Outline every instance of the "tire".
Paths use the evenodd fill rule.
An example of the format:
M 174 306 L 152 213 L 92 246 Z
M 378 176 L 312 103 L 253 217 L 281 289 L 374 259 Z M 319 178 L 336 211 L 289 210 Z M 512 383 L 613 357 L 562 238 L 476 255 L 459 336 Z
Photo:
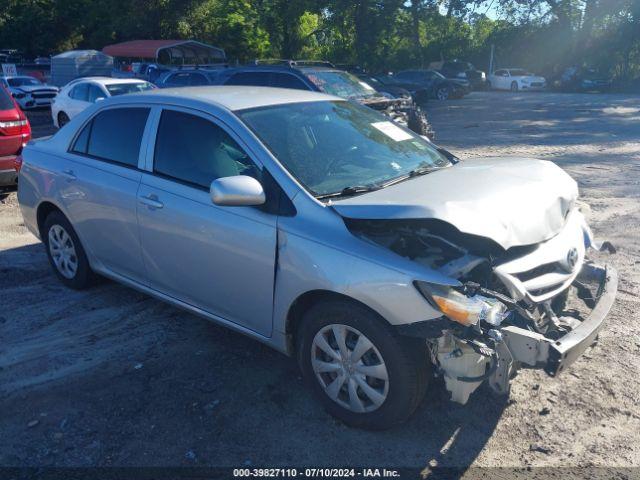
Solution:
M 67 114 L 63 112 L 59 112 L 58 115 L 58 127 L 61 128 L 68 123 L 69 123 L 70 119 Z
M 65 216 L 60 211 L 54 211 L 48 215 L 44 223 L 42 238 L 51 265 L 58 279 L 67 287 L 78 290 L 84 289 L 92 285 L 95 279 L 95 275 L 92 271 L 81 243 L 75 231 Z
M 435 133 L 432 127 L 429 123 L 424 112 L 418 109 L 414 108 L 409 110 L 407 114 L 407 124 L 408 128 L 416 133 L 428 137 L 432 142 L 435 138 Z
M 511 87 L 510 88 L 512 92 L 518 92 L 519 88 L 517 82 L 515 82 L 515 81 L 511 83 Z
M 329 413 L 349 426 L 373 430 L 386 429 L 403 422 L 415 411 L 425 394 L 431 364 L 427 352 L 425 343 L 417 339 L 399 336 L 377 315 L 362 305 L 342 300 L 331 300 L 312 306 L 304 315 L 296 340 L 298 360 L 305 382 Z M 372 345 L 363 349 L 358 361 L 352 363 L 340 360 L 351 356 L 363 337 L 362 345 L 367 345 L 366 340 Z M 337 338 L 344 334 L 346 355 L 338 354 Z M 339 389 L 331 387 L 337 384 Z M 330 392 L 336 396 L 330 398 Z
M 439 100 L 448 100 L 450 95 L 450 91 L 448 87 L 439 87 L 436 91 L 436 98 Z

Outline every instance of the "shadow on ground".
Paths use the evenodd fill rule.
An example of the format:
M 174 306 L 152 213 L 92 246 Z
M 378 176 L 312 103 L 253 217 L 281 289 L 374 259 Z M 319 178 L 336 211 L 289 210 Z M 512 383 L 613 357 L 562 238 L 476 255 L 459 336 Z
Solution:
M 0 263 L 3 308 L 0 314 L 0 406 L 5 420 L 0 445 L 0 466 L 180 465 L 242 466 L 247 465 L 390 465 L 422 468 L 431 465 L 464 467 L 472 462 L 491 436 L 506 404 L 480 389 L 465 408 L 449 402 L 443 386 L 435 380 L 420 408 L 408 423 L 386 432 L 369 432 L 347 428 L 326 414 L 305 388 L 294 361 L 250 339 L 107 280 L 86 292 L 67 290 L 58 283 L 50 270 L 41 244 L 3 251 Z

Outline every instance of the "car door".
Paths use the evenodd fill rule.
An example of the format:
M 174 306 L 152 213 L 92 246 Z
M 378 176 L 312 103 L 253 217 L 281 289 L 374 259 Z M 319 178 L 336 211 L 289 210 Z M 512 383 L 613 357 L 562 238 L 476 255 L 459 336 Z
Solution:
M 239 207 L 217 206 L 212 203 L 209 192 L 210 183 L 216 178 L 245 174 L 261 178 L 261 166 L 253 162 L 239 138 L 214 118 L 196 111 L 165 108 L 160 115 L 153 146 L 147 157 L 147 165 L 138 194 L 138 213 L 143 257 L 149 283 L 152 288 L 223 319 L 243 326 L 265 336 L 271 335 L 276 239 L 276 216 L 258 207 Z
M 139 168 L 141 147 L 150 110 L 146 107 L 132 106 L 102 109 L 84 125 L 70 147 L 65 163 L 59 167 L 62 178 L 60 193 L 61 201 L 86 249 L 98 263 L 97 267 L 139 282 L 144 282 L 146 277 L 140 249 L 138 225 L 136 213 L 137 205 L 137 192 L 142 174 Z

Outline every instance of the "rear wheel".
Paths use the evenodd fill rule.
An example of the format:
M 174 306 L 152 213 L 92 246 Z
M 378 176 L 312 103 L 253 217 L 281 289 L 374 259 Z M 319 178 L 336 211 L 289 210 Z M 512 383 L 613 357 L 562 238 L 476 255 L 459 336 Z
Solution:
M 74 289 L 84 289 L 93 283 L 94 275 L 89 265 L 85 252 L 75 231 L 65 216 L 60 211 L 54 211 L 48 215 L 45 221 L 42 236 L 49 260 L 57 277 L 67 286 Z
M 514 82 L 511 83 L 511 91 L 513 92 L 517 92 L 519 90 L 518 83 L 514 81 Z
M 63 112 L 59 112 L 58 115 L 58 124 L 59 128 L 61 128 L 68 123 L 69 123 L 70 120 L 67 114 Z
M 424 396 L 430 364 L 424 343 L 416 339 L 400 337 L 374 313 L 360 305 L 346 301 L 336 300 L 315 305 L 304 315 L 297 339 L 298 361 L 306 382 L 328 412 L 348 425 L 368 429 L 384 429 L 405 421 L 415 410 Z

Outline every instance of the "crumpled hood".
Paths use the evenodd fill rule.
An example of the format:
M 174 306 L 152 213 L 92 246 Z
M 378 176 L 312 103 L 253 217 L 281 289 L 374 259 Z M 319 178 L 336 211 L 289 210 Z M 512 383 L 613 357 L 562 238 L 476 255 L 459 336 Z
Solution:
M 535 244 L 549 239 L 557 234 L 565 224 L 566 215 L 573 205 L 578 195 L 577 183 L 553 162 L 534 159 L 504 158 L 473 159 L 373 192 L 332 202 L 333 208 L 343 217 L 357 219 L 415 219 L 426 218 L 442 220 L 454 226 L 462 232 L 489 238 L 506 249 L 515 246 Z

